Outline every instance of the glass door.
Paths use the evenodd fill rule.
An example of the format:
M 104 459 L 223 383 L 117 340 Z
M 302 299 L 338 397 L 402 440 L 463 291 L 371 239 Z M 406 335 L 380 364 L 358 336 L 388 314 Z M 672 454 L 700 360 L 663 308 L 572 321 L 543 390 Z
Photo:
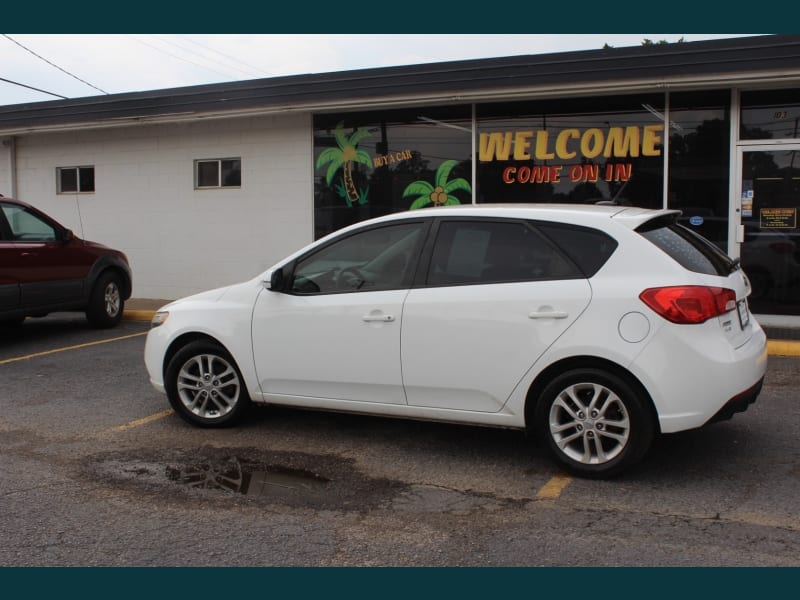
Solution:
M 740 259 L 753 288 L 750 300 L 751 311 L 758 314 L 787 315 L 800 315 L 800 223 L 797 216 L 800 211 L 800 144 L 750 145 L 739 149 L 740 179 L 740 203 L 736 208 L 740 218 L 740 225 L 736 238 L 740 244 Z

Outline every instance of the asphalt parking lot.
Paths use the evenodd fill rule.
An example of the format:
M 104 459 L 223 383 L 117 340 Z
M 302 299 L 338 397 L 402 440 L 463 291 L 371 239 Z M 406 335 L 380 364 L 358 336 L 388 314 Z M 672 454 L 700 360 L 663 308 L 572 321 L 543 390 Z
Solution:
M 56 314 L 0 333 L 0 447 L 2 451 L 0 506 L 0 566 L 140 566 L 488 566 L 800 566 L 800 445 L 800 410 L 796 398 L 799 358 L 771 356 L 765 389 L 750 411 L 703 430 L 662 437 L 642 465 L 624 477 L 610 481 L 576 480 L 558 472 L 537 445 L 519 432 L 276 408 L 259 408 L 238 428 L 208 431 L 193 428 L 178 418 L 148 382 L 142 359 L 147 323 L 128 319 L 113 330 L 91 330 L 81 315 Z

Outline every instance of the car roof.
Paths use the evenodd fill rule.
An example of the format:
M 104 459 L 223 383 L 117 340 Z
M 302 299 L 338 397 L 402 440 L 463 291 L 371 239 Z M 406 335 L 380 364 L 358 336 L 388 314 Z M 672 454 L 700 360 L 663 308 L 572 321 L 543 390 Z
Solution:
M 376 222 L 428 217 L 501 217 L 523 219 L 533 219 L 599 226 L 601 222 L 611 219 L 631 229 L 635 228 L 648 221 L 666 215 L 679 215 L 681 211 L 668 209 L 651 209 L 631 206 L 590 204 L 545 204 L 539 203 L 489 204 L 484 203 L 441 207 L 432 207 L 388 215 L 372 220 Z
M 31 205 L 23 201 L 13 198 L 4 196 L 0 193 L 0 201 L 6 202 L 11 204 L 15 204 L 19 206 L 30 208 L 36 208 Z

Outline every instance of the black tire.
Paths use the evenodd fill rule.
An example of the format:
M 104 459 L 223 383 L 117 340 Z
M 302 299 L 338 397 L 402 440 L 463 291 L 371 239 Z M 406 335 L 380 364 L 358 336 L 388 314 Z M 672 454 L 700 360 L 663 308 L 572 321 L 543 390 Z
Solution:
M 87 319 L 92 327 L 103 328 L 109 328 L 118 325 L 122 319 L 124 310 L 124 300 L 122 290 L 122 282 L 120 276 L 112 272 L 108 272 L 101 275 L 96 282 L 90 296 L 86 312 Z
M 251 401 L 239 369 L 228 352 L 218 344 L 211 341 L 203 340 L 189 343 L 178 351 L 168 364 L 165 375 L 165 387 L 170 404 L 179 416 L 193 425 L 210 428 L 230 426 L 239 421 L 249 408 Z
M 24 321 L 25 321 L 26 317 L 18 317 L 16 318 L 4 319 L 0 319 L 0 328 L 17 328 L 21 326 Z
M 554 459 L 569 472 L 580 477 L 600 479 L 615 476 L 639 462 L 650 448 L 655 432 L 655 424 L 649 401 L 638 388 L 615 374 L 596 368 L 579 368 L 560 374 L 543 390 L 534 413 L 534 425 L 537 439 L 542 440 Z

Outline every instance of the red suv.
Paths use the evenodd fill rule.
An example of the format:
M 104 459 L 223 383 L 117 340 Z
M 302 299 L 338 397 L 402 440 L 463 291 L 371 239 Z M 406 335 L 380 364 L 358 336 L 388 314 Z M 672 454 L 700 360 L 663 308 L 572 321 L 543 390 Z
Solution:
M 130 297 L 132 289 L 131 271 L 125 254 L 97 243 L 80 239 L 70 230 L 35 208 L 23 202 L 0 196 L 0 325 L 20 324 L 27 317 L 37 317 L 58 311 L 84 311 L 91 325 L 102 328 L 115 326 L 122 318 L 125 300 Z

